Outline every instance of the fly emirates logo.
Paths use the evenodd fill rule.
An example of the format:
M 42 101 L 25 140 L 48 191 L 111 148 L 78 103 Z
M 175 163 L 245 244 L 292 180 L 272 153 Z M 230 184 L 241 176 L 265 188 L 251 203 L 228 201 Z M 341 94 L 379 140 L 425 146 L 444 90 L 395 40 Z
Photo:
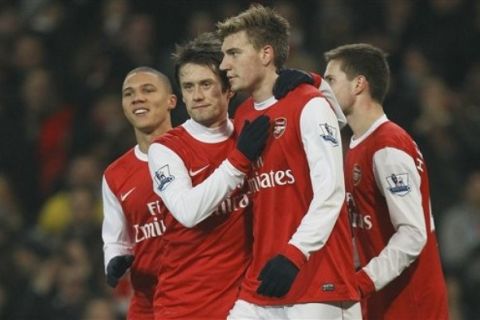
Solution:
M 357 206 L 352 194 L 348 192 L 346 192 L 346 197 L 347 207 L 351 224 L 353 228 L 359 228 L 363 229 L 368 230 L 372 229 L 373 224 L 372 223 L 372 219 L 371 215 L 359 213 Z
M 268 172 L 259 173 L 259 171 L 263 165 L 263 158 L 259 156 L 259 159 L 253 163 L 254 175 L 247 179 L 250 192 L 257 192 L 261 189 L 266 189 L 284 185 L 290 185 L 295 183 L 295 178 L 291 169 L 281 170 L 276 170 L 278 171 L 271 170 Z
M 147 207 L 150 214 L 154 219 L 150 222 L 146 223 L 142 225 L 138 224 L 134 224 L 133 226 L 135 234 L 135 242 L 138 243 L 148 239 L 161 236 L 165 232 L 166 228 L 165 224 L 163 220 L 158 218 L 161 212 L 160 205 L 160 200 L 147 203 Z
M 213 213 L 215 215 L 224 215 L 229 214 L 237 210 L 242 209 L 247 207 L 249 203 L 249 199 L 247 195 L 248 194 L 239 194 L 228 198 L 223 201 L 222 202 Z

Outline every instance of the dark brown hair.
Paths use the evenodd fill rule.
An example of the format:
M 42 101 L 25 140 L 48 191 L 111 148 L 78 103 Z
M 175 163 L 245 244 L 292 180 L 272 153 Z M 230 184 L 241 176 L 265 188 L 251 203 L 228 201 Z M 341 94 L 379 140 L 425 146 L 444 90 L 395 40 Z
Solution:
M 223 92 L 231 87 L 230 86 L 226 73 L 219 68 L 223 58 L 223 54 L 221 50 L 221 41 L 215 33 L 205 33 L 200 35 L 196 38 L 182 45 L 177 45 L 175 51 L 172 55 L 173 60 L 175 65 L 174 70 L 176 82 L 180 86 L 179 72 L 181 67 L 189 63 L 207 66 L 217 75 L 218 75 L 221 81 Z
M 337 60 L 341 62 L 341 69 L 347 76 L 350 80 L 357 76 L 361 75 L 365 77 L 369 84 L 372 98 L 378 102 L 383 103 L 389 87 L 390 79 L 390 71 L 385 52 L 379 48 L 369 44 L 361 43 L 356 44 L 349 44 L 340 46 L 323 54 L 327 63 L 333 60 Z

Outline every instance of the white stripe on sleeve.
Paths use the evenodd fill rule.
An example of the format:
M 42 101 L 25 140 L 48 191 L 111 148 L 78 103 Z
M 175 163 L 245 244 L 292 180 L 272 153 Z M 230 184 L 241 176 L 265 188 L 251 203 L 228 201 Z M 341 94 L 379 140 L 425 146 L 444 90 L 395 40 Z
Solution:
M 372 280 L 377 291 L 399 276 L 419 255 L 426 244 L 427 238 L 426 226 L 422 204 L 422 197 L 420 189 L 420 176 L 415 165 L 414 159 L 405 152 L 396 148 L 388 147 L 379 150 L 374 155 L 373 160 L 374 172 L 377 185 L 384 195 L 386 200 L 392 225 L 396 231 L 392 236 L 384 249 L 363 268 Z M 408 192 L 392 189 L 392 174 L 403 180 L 403 184 L 408 186 Z
M 176 220 L 186 227 L 193 227 L 211 215 L 220 203 L 238 186 L 243 183 L 245 174 L 234 167 L 228 160 L 224 160 L 220 166 L 206 179 L 201 183 L 193 187 L 192 182 L 187 169 L 182 159 L 173 151 L 167 147 L 159 143 L 155 143 L 150 146 L 148 153 L 149 170 L 152 177 L 154 190 L 162 199 L 164 203 Z
M 128 230 L 128 226 L 120 203 L 111 190 L 106 180 L 105 176 L 103 176 L 102 183 L 103 210 L 104 216 L 102 227 L 102 237 L 104 244 L 104 256 L 105 270 L 108 263 L 113 257 L 121 255 L 129 255 L 133 254 L 133 245 Z
M 313 198 L 307 211 L 298 228 L 289 243 L 294 245 L 304 253 L 307 259 L 312 252 L 322 249 L 328 239 L 339 215 L 345 196 L 342 149 L 339 125 L 336 117 L 324 97 L 312 98 L 305 106 L 300 117 L 300 128 L 302 141 L 309 167 L 313 193 Z M 326 125 L 330 131 L 331 137 L 325 130 Z

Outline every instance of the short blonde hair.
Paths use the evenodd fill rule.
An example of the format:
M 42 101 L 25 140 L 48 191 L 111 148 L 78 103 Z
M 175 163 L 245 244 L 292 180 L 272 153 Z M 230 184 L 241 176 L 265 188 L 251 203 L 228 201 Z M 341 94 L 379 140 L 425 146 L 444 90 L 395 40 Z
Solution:
M 274 63 L 278 70 L 283 67 L 288 57 L 289 48 L 288 41 L 290 30 L 289 22 L 269 7 L 265 7 L 259 4 L 252 4 L 249 8 L 236 16 L 228 18 L 224 21 L 217 24 L 218 31 L 219 35 L 222 40 L 229 35 L 243 31 L 245 31 L 251 43 L 255 49 L 259 49 L 266 45 L 271 45 L 275 52 Z

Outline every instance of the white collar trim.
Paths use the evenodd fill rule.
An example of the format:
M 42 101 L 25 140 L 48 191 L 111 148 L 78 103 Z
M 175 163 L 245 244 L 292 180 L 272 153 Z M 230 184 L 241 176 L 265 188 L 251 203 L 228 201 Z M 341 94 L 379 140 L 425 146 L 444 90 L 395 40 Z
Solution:
M 272 97 L 266 99 L 266 100 L 259 102 L 254 102 L 254 108 L 257 110 L 264 110 L 270 107 L 278 101 L 274 96 L 270 96 Z
M 148 155 L 140 150 L 138 143 L 134 148 L 134 153 L 137 159 L 139 159 L 141 161 L 147 162 L 148 160 Z
M 362 142 L 378 128 L 379 126 L 388 121 L 388 117 L 384 114 L 378 118 L 363 135 L 355 139 L 354 139 L 353 135 L 350 141 L 350 149 L 354 148 Z
M 228 139 L 232 135 L 234 131 L 234 127 L 232 121 L 228 118 L 226 122 L 220 126 L 215 128 L 208 128 L 197 122 L 196 123 L 193 119 L 189 119 L 182 124 L 182 125 L 187 132 L 193 137 L 197 140 L 206 143 L 217 143 L 222 142 Z

